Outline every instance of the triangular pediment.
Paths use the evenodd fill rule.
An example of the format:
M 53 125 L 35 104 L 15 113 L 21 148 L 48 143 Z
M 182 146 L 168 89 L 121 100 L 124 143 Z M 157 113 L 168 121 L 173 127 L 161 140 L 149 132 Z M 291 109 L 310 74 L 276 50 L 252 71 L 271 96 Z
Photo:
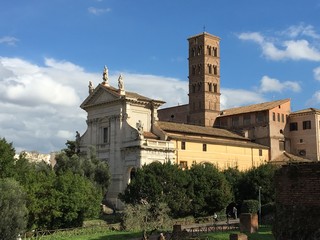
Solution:
M 109 89 L 106 87 L 99 85 L 85 100 L 81 105 L 81 108 L 84 108 L 90 106 L 99 105 L 105 103 L 112 102 L 117 100 L 120 99 L 120 95 L 115 92 L 114 89 L 111 88 Z

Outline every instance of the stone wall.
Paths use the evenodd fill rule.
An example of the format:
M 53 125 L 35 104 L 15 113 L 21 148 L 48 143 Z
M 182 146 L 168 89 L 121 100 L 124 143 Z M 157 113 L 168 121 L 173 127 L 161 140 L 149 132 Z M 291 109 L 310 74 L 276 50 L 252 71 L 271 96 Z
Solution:
M 313 162 L 311 163 L 305 163 L 285 165 L 276 172 L 275 179 L 276 201 L 276 212 L 273 230 L 276 239 L 287 240 L 304 240 L 320 239 L 320 162 Z

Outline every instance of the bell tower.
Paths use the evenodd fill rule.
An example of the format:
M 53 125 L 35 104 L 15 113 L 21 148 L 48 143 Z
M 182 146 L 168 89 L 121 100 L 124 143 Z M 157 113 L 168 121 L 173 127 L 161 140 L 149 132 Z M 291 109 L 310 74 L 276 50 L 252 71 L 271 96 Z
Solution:
M 220 51 L 219 44 L 220 38 L 204 32 L 202 33 L 188 38 L 189 46 L 189 59 L 188 57 L 189 65 L 189 112 L 188 123 L 198 125 L 212 127 L 216 118 L 220 112 Z

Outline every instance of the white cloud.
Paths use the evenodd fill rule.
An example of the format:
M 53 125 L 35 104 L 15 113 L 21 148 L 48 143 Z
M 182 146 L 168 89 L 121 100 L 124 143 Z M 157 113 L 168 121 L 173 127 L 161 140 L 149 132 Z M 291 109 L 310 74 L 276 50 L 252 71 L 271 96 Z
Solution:
M 240 89 L 221 89 L 221 109 L 226 109 L 236 107 L 253 104 L 266 101 L 260 93 L 258 93 L 251 91 Z
M 261 82 L 260 88 L 260 92 L 264 93 L 271 92 L 278 92 L 280 93 L 286 90 L 290 90 L 294 92 L 298 92 L 302 89 L 301 88 L 298 82 L 288 81 L 281 82 L 277 79 L 271 78 L 267 76 L 263 76 L 260 82 Z
M 239 39 L 244 40 L 250 40 L 255 42 L 259 44 L 263 44 L 264 42 L 264 38 L 260 33 L 256 32 L 248 32 L 246 33 L 242 33 L 238 35 Z
M 101 8 L 89 7 L 88 10 L 89 13 L 96 15 L 100 15 L 111 11 L 111 8 Z
M 260 45 L 263 55 L 267 58 L 273 60 L 283 60 L 287 59 L 294 60 L 299 60 L 320 61 L 320 51 L 316 47 L 311 45 L 309 41 L 305 39 L 290 40 L 274 39 L 268 39 L 260 33 L 256 32 L 250 32 L 248 33 L 242 33 L 238 35 L 239 39 L 248 41 L 252 41 Z M 312 31 L 311 27 L 308 29 L 304 29 L 303 35 L 311 35 L 315 37 L 318 37 L 316 33 Z M 299 29 L 292 29 L 288 35 L 292 36 L 296 36 L 303 30 Z
M 320 90 L 318 91 L 317 91 L 312 95 L 311 99 L 308 100 L 306 104 L 309 106 L 314 106 L 320 104 Z
M 1 137 L 5 137 L 8 141 L 13 143 L 18 152 L 25 150 L 30 151 L 34 150 L 46 153 L 64 148 L 67 140 L 75 139 L 75 132 L 79 131 L 82 135 L 86 129 L 86 112 L 79 108 L 81 103 L 88 95 L 88 83 L 90 79 L 96 87 L 102 80 L 102 66 L 100 74 L 87 72 L 79 66 L 67 61 L 58 61 L 54 59 L 44 59 L 44 66 L 39 66 L 18 58 L 6 58 L 0 57 L 0 129 Z M 150 98 L 165 101 L 164 108 L 188 103 L 188 82 L 173 78 L 142 74 L 134 74 L 122 71 L 125 91 L 135 92 Z M 261 93 L 239 89 L 222 89 L 221 104 L 221 109 L 266 101 Z M 117 87 L 117 80 L 120 72 L 109 72 L 109 81 L 111 85 Z
M 13 46 L 19 41 L 17 38 L 9 36 L 3 36 L 5 37 L 1 37 L 0 40 L 0 44 L 5 44 Z
M 313 70 L 314 76 L 315 79 L 319 81 L 320 81 L 320 67 L 318 67 Z
M 320 35 L 316 33 L 316 32 L 313 26 L 311 25 L 306 25 L 303 23 L 298 24 L 300 25 L 295 25 L 291 26 L 287 29 L 282 32 L 281 34 L 294 38 L 301 36 L 307 36 L 316 39 L 320 39 Z
M 123 76 L 125 89 L 128 89 L 128 91 L 135 92 L 150 98 L 161 100 L 166 102 L 163 107 L 175 106 L 179 104 L 186 104 L 188 101 L 188 82 L 179 80 L 174 78 L 160 76 L 140 74 L 122 73 Z M 117 80 L 120 73 L 119 71 L 112 76 L 110 76 L 110 82 L 113 86 L 117 86 Z

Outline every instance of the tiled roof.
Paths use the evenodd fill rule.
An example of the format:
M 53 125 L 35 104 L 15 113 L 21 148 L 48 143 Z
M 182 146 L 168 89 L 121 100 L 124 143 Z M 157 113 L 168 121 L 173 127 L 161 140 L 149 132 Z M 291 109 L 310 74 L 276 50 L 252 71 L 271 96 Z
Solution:
M 143 134 L 144 138 L 151 139 L 159 139 L 159 137 L 153 133 L 151 132 L 143 132 Z
M 311 113 L 320 113 L 320 109 L 312 108 L 308 108 L 306 109 L 305 109 L 293 112 L 290 114 L 296 114 Z
M 251 142 L 250 139 L 241 136 L 225 129 L 216 128 L 210 127 L 205 127 L 178 123 L 158 121 L 157 124 L 168 136 L 174 139 L 178 139 L 194 141 L 196 142 L 199 141 L 207 143 L 211 143 L 221 145 L 227 145 L 240 146 L 260 148 L 268 148 L 268 147 L 258 144 Z
M 206 127 L 194 125 L 184 124 L 180 123 L 168 122 L 158 121 L 157 123 L 158 125 L 163 131 L 168 132 L 172 132 L 185 134 L 196 135 L 202 135 L 214 137 L 214 136 L 218 137 L 229 138 L 245 140 L 249 140 L 248 139 L 232 132 L 225 129 L 210 127 Z
M 284 99 L 275 101 L 267 102 L 251 105 L 240 107 L 223 110 L 221 111 L 221 115 L 217 117 L 222 117 L 232 115 L 234 115 L 246 113 L 255 112 L 273 109 L 274 108 L 291 100 L 289 99 Z
M 294 155 L 286 152 L 283 152 L 282 154 L 273 160 L 270 161 L 270 163 L 278 165 L 281 165 L 291 163 L 311 162 L 313 161 L 311 160 Z
M 125 96 L 129 98 L 134 98 L 138 100 L 148 101 L 152 101 L 163 102 L 164 104 L 164 101 L 156 100 L 143 96 L 134 92 L 126 91 L 125 89 Z M 111 86 L 106 86 L 102 84 L 101 85 L 101 86 L 112 92 L 114 95 L 121 96 L 118 89 Z

